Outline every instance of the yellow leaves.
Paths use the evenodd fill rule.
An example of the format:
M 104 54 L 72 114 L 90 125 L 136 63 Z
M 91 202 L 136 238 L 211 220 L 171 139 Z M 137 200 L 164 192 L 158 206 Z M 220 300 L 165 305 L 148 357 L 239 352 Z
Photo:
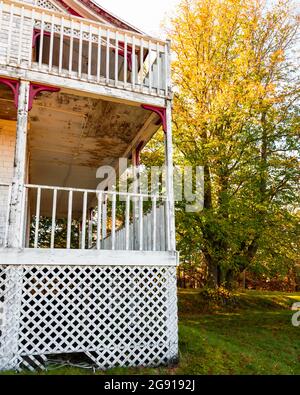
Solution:
M 176 87 L 177 97 L 181 98 L 177 106 L 175 101 L 175 115 L 198 128 L 211 130 L 211 125 L 218 125 L 223 122 L 225 118 L 232 133 L 239 129 L 241 124 L 245 123 L 255 112 L 281 102 L 283 97 L 278 93 L 279 82 L 275 78 L 279 77 L 286 58 L 284 49 L 289 40 L 291 31 L 290 22 L 286 19 L 287 9 L 269 8 L 269 12 L 264 12 L 264 0 L 182 0 L 176 17 L 172 19 L 170 33 L 173 50 L 175 54 L 173 65 L 173 79 Z
M 271 54 L 270 59 L 271 63 L 274 64 L 283 62 L 287 59 L 286 58 L 284 51 L 282 49 L 278 49 Z

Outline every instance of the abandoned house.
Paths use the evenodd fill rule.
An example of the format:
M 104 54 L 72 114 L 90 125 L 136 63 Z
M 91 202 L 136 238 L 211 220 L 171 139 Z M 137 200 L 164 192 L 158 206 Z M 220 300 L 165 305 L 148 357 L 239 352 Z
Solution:
M 170 43 L 151 37 L 115 16 L 91 0 L 30 0 L 18 1 L 0 0 L 0 370 L 19 369 L 45 369 L 52 356 L 81 353 L 100 369 L 122 366 L 156 366 L 176 361 L 178 353 L 176 271 L 178 261 L 175 236 L 171 115 L 172 99 L 170 72 Z M 132 192 L 98 186 L 97 169 L 102 166 L 118 167 L 119 158 L 127 158 L 138 174 L 141 151 L 159 130 L 163 128 L 165 139 L 166 186 L 164 194 L 146 195 L 138 188 Z

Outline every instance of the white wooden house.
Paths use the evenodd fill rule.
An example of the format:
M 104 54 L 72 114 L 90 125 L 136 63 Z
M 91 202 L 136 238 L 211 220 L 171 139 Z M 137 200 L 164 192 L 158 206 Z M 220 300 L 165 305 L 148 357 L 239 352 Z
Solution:
M 171 116 L 172 95 L 170 83 L 170 44 L 148 36 L 89 0 L 34 0 L 18 1 L 0 0 L 0 370 L 28 367 L 32 369 L 45 367 L 48 356 L 70 353 L 83 353 L 101 369 L 117 366 L 151 366 L 170 363 L 178 358 L 177 320 L 176 271 L 177 262 L 174 213 Z M 119 158 L 131 158 L 133 165 L 137 167 L 139 152 L 162 126 L 165 133 L 166 161 L 166 193 L 162 196 L 146 196 L 138 190 L 133 193 L 98 188 L 96 173 L 99 166 L 107 165 L 117 168 Z M 57 237 L 63 222 L 66 228 L 58 246 Z M 91 221 L 91 211 L 97 213 Z M 79 232 L 74 240 L 75 227 Z M 124 202 L 119 206 L 121 194 Z M 45 219 L 48 223 L 45 234 Z

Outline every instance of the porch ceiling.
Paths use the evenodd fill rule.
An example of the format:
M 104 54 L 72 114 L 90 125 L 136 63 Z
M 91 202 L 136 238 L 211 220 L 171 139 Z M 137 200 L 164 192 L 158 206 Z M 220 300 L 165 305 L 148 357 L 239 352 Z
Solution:
M 34 106 L 30 113 L 30 125 L 28 145 L 29 157 L 29 182 L 33 184 L 88 189 L 96 190 L 98 185 L 102 180 L 96 178 L 97 169 L 102 165 L 116 167 L 119 161 L 151 115 L 151 121 L 146 129 L 146 133 L 142 140 L 146 142 L 158 129 L 156 117 L 139 107 L 91 98 L 77 96 L 67 93 L 43 93 L 34 102 Z M 43 192 L 41 208 L 41 215 L 50 215 L 52 207 L 52 192 Z M 73 217 L 80 217 L 82 213 L 82 194 L 74 194 L 73 201 Z M 67 196 L 58 200 L 58 217 L 66 217 L 68 209 Z M 35 211 L 35 195 L 31 194 L 31 209 Z M 92 205 L 93 195 L 87 204 Z
M 96 172 L 99 167 L 105 165 L 115 166 L 119 158 L 123 156 L 128 147 L 149 117 L 149 112 L 137 107 L 85 97 L 81 97 L 65 93 L 45 93 L 35 100 L 30 116 L 29 148 L 30 160 L 29 174 L 31 183 L 56 186 L 73 187 L 94 189 L 100 181 L 96 179 Z

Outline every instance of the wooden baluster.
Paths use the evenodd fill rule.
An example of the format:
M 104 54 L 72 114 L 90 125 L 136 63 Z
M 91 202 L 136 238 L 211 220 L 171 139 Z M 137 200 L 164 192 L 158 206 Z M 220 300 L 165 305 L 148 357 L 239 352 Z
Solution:
M 39 53 L 39 64 L 38 68 L 40 69 L 42 68 L 43 52 L 44 33 L 44 21 L 45 15 L 43 11 L 42 15 L 41 24 L 40 38 Z
M 169 50 L 169 47 L 167 43 L 165 46 L 164 67 L 165 75 L 165 77 L 164 75 L 165 81 L 165 96 L 169 95 L 168 94 L 169 84 L 170 77 L 169 60 L 168 54 Z
M 24 21 L 24 7 L 22 7 L 20 21 L 20 31 L 19 35 L 18 52 L 18 59 L 17 64 L 19 65 L 21 64 L 22 46 L 23 31 Z
M 132 36 L 132 50 L 131 54 L 132 64 L 132 86 L 133 90 L 135 89 L 136 81 L 136 57 L 135 42 L 135 38 L 136 37 Z
M 110 39 L 109 30 L 107 30 L 106 33 L 106 83 L 109 84 L 110 77 L 109 73 L 110 63 L 109 65 L 110 59 Z
M 143 90 L 144 76 L 144 72 L 143 68 L 144 64 L 144 43 L 143 38 L 141 38 L 140 43 L 140 86 L 141 84 L 140 88 L 142 92 Z
M 139 237 L 140 251 L 143 251 L 143 216 L 143 196 L 140 196 L 139 201 Z
M 112 197 L 112 227 L 111 234 L 112 246 L 112 250 L 115 250 L 116 232 L 116 194 L 114 193 Z
M 116 30 L 115 35 L 115 86 L 118 86 L 118 65 L 119 53 L 119 49 L 118 34 Z
M 36 210 L 35 227 L 35 235 L 34 244 L 34 248 L 38 248 L 39 232 L 40 214 L 41 196 L 41 190 L 40 186 L 37 190 Z
M 33 50 L 32 45 L 30 49 L 28 52 L 28 68 L 31 68 L 32 66 L 33 54 Z M 31 25 L 34 26 L 35 24 L 35 10 L 32 10 L 31 15 Z M 1 18 L 1 14 L 0 16 Z
M 90 25 L 89 28 L 89 35 L 88 52 L 88 80 L 92 79 L 91 78 L 91 74 L 92 56 L 92 25 Z
M 59 74 L 63 73 L 62 72 L 63 55 L 64 37 L 64 17 L 62 17 L 61 20 L 60 37 L 59 55 Z
M 128 73 L 128 40 L 127 35 L 125 32 L 124 43 L 124 85 L 125 89 L 127 87 Z
M 104 196 L 104 197 L 102 213 L 102 239 L 104 242 L 107 237 L 107 211 L 108 197 L 106 193 Z
M 50 42 L 49 53 L 49 64 L 48 71 L 50 72 L 52 71 L 53 57 L 54 32 L 54 15 L 52 15 L 51 22 Z
M 52 215 L 52 219 L 51 236 L 51 249 L 54 249 L 55 243 L 55 237 L 56 223 L 56 219 L 57 201 L 57 189 L 54 189 L 53 194 L 53 200 Z
M 14 10 L 14 6 L 12 3 L 10 7 L 9 25 L 8 34 L 7 51 L 7 61 L 8 65 L 10 63 L 11 49 L 12 34 L 13 30 L 13 22 Z
M 90 249 L 92 248 L 93 236 L 93 209 L 90 209 L 89 211 L 88 228 L 88 249 Z
M 151 95 L 152 91 L 152 61 L 151 57 L 152 49 L 152 45 L 151 41 L 148 42 L 149 46 L 148 60 L 149 74 L 149 92 Z
M 156 251 L 156 244 L 157 220 L 157 199 L 155 195 L 153 198 L 152 204 L 152 208 L 153 224 L 152 232 L 153 246 L 152 245 L 153 251 Z
M 83 25 L 81 21 L 80 25 L 80 29 L 79 46 L 78 63 L 78 78 L 81 79 L 82 73 L 82 56 L 83 38 Z
M 86 248 L 86 226 L 87 208 L 87 200 L 88 194 L 86 190 L 83 195 L 83 203 L 82 222 L 82 226 L 81 245 L 81 249 L 85 250 Z
M 102 44 L 101 39 L 102 41 L 101 33 L 102 35 L 101 29 L 99 26 L 98 33 L 98 40 L 97 63 L 97 80 L 98 84 L 100 82 L 101 72 L 101 64 Z
M 157 48 L 156 52 L 157 60 L 157 95 L 161 94 L 160 93 L 160 47 L 158 42 L 157 44 Z
M 72 215 L 73 197 L 73 191 L 69 191 L 68 211 L 67 228 L 67 249 L 70 249 L 71 247 L 71 240 L 72 222 Z
M 126 235 L 125 248 L 128 252 L 130 244 L 130 195 L 128 195 L 126 199 L 126 208 L 125 223 Z
M 73 57 L 74 39 L 74 23 L 72 19 L 71 24 L 71 30 L 70 39 L 69 56 L 69 76 L 71 76 L 73 68 Z
M 101 233 L 102 215 L 102 201 L 103 197 L 102 192 L 101 192 L 97 194 L 98 201 L 98 205 L 97 222 L 97 250 L 100 250 L 101 248 Z

